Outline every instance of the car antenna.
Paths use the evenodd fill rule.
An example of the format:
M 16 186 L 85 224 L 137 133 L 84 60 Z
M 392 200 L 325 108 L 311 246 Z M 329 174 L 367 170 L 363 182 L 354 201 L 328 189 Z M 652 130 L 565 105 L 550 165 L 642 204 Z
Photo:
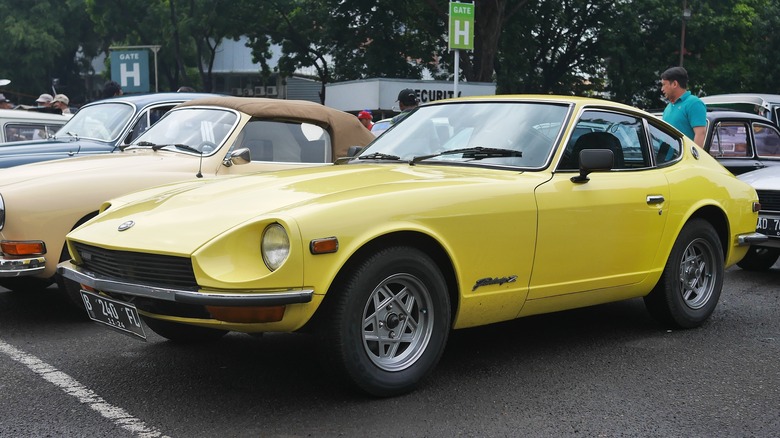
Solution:
M 199 167 L 198 171 L 196 175 L 197 178 L 201 178 L 203 177 L 202 170 L 203 152 L 202 149 L 200 152 Z

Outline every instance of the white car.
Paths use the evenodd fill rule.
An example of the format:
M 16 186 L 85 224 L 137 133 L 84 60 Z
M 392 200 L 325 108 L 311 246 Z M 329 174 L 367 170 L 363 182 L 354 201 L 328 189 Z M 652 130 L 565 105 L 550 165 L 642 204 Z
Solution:
M 764 243 L 751 245 L 749 251 L 738 265 L 745 270 L 760 271 L 771 269 L 780 257 L 780 166 L 770 166 L 762 169 L 738 175 L 738 178 L 750 184 L 757 192 L 761 206 L 757 226 L 757 231 L 768 236 L 768 240 Z
M 58 114 L 12 109 L 0 109 L 0 143 L 7 142 L 25 141 L 34 140 L 44 140 L 51 136 L 64 125 L 71 117 Z

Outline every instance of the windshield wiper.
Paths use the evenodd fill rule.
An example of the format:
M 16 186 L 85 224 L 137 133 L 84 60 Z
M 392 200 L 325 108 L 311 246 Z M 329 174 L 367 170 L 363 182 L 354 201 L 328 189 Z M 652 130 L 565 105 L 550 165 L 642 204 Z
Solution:
M 390 160 L 397 161 L 401 159 L 399 156 L 377 152 L 372 153 L 365 155 L 361 155 L 356 158 L 364 160 Z
M 195 153 L 201 155 L 202 153 L 201 151 L 191 146 L 184 144 L 163 144 L 159 145 L 147 142 L 140 142 L 136 145 L 145 146 L 151 146 L 152 150 L 157 151 L 163 148 L 167 147 L 172 146 L 178 149 L 187 151 Z
M 478 147 L 472 147 L 470 148 L 466 148 L 447 150 L 438 153 L 413 157 L 409 164 L 412 165 L 421 161 L 440 156 L 445 155 L 462 154 L 464 159 L 468 158 L 476 160 L 487 158 L 510 157 L 522 157 L 522 151 L 513 150 L 511 149 Z

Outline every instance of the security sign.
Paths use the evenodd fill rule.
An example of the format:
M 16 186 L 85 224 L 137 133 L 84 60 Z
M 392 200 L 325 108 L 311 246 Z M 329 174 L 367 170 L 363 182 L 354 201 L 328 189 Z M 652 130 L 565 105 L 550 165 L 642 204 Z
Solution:
M 474 50 L 474 45 L 473 39 L 474 33 L 475 4 L 471 3 L 450 2 L 449 17 L 449 50 L 457 49 Z
M 129 50 L 125 51 L 111 51 L 111 76 L 112 80 L 118 82 L 125 93 L 146 93 L 150 91 L 149 66 L 149 58 L 147 50 Z

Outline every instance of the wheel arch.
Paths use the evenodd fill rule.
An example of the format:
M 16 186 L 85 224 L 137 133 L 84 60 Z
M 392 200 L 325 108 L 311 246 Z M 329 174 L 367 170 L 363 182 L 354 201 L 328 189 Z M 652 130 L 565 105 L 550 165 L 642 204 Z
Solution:
M 730 232 L 730 228 L 726 214 L 721 208 L 712 205 L 708 205 L 700 208 L 690 216 L 686 223 L 696 218 L 700 218 L 706 221 L 712 225 L 720 241 L 723 252 L 722 256 L 724 261 L 728 259 L 728 253 L 731 247 L 729 238 Z
M 345 275 L 353 270 L 355 265 L 369 256 L 385 248 L 397 246 L 407 246 L 415 248 L 430 256 L 439 268 L 445 279 L 452 315 L 456 315 L 459 304 L 459 290 L 452 260 L 442 245 L 429 235 L 414 231 L 398 231 L 379 236 L 367 242 L 351 255 L 338 272 L 330 285 L 341 284 Z M 328 302 L 331 294 L 327 293 L 320 308 Z

